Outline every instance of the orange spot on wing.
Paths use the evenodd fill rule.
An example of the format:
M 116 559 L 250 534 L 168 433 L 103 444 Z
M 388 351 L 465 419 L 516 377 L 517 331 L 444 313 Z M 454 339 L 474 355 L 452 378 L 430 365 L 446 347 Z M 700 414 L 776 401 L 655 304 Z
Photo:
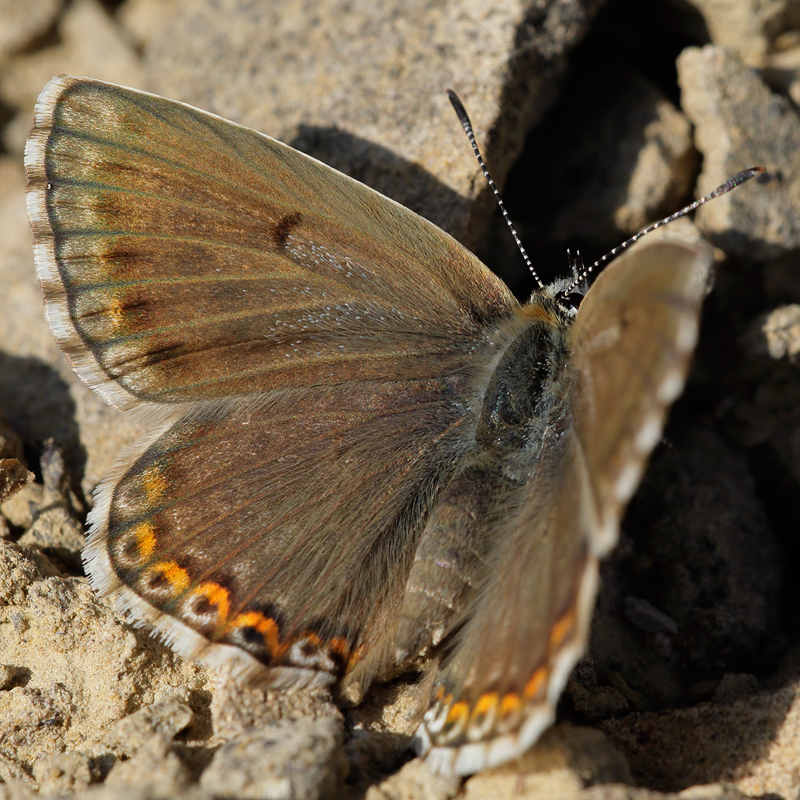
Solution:
M 315 632 L 311 631 L 307 631 L 295 637 L 295 641 L 304 640 L 309 643 L 316 647 L 320 647 L 322 640 Z
M 113 327 L 117 328 L 121 326 L 124 320 L 124 308 L 119 300 L 114 299 L 109 302 L 107 313 Z
M 466 725 L 470 712 L 468 703 L 464 701 L 458 701 L 451 706 L 448 712 L 445 725 L 450 726 L 455 728 Z
M 565 614 L 557 621 L 552 630 L 550 636 L 550 646 L 553 648 L 560 646 L 569 632 L 573 629 L 575 619 L 574 612 L 571 610 Z
M 535 698 L 546 683 L 548 675 L 547 669 L 544 667 L 539 667 L 533 674 L 525 686 L 524 691 L 524 697 L 529 700 Z
M 500 706 L 500 716 L 504 719 L 518 713 L 522 707 L 522 703 L 521 699 L 517 693 L 507 693 L 502 699 Z
M 162 471 L 159 467 L 152 465 L 142 474 L 141 479 L 147 501 L 151 503 L 161 499 L 166 493 L 168 485 Z
M 341 637 L 333 637 L 330 641 L 328 645 L 331 651 L 340 656 L 343 660 L 347 661 L 350 651 L 350 645 L 348 641 Z
M 280 650 L 279 633 L 279 628 L 275 620 L 257 611 L 251 611 L 239 614 L 227 625 L 228 629 L 235 628 L 252 628 L 258 632 L 265 640 L 267 648 L 274 659 Z
M 482 694 L 475 704 L 472 711 L 471 720 L 473 722 L 494 712 L 497 707 L 499 700 L 499 695 L 495 692 Z
M 136 526 L 132 531 L 137 543 L 141 561 L 146 561 L 150 559 L 156 547 L 156 539 L 154 526 L 149 522 L 143 522 Z
M 160 574 L 168 581 L 173 591 L 176 595 L 182 593 L 187 590 L 190 584 L 190 580 L 187 572 L 174 561 L 156 562 L 151 568 L 151 570 Z
M 223 625 L 227 621 L 229 610 L 229 591 L 218 583 L 209 581 L 205 581 L 192 590 L 193 595 L 204 596 L 209 603 L 217 608 L 217 625 Z

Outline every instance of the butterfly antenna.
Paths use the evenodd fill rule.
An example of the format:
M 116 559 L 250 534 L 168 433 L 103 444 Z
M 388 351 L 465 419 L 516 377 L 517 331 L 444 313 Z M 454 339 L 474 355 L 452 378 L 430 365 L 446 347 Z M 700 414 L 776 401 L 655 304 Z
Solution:
M 650 225 L 616 247 L 585 269 L 580 275 L 575 275 L 566 288 L 560 291 L 559 295 L 566 297 L 575 290 L 577 286 L 587 279 L 590 274 L 598 267 L 603 265 L 646 235 L 693 211 L 702 205 L 730 191 L 750 179 L 765 172 L 765 168 L 758 166 L 743 171 L 734 176 L 705 196 L 693 202 L 682 209 Z
M 532 275 L 540 288 L 544 286 L 532 264 L 511 221 L 503 201 L 487 167 L 478 146 L 471 122 L 461 101 L 453 90 L 448 89 L 447 94 L 461 124 L 467 136 L 479 165 L 495 197 L 501 212 L 510 230 L 516 244 Z
M 568 247 L 567 252 L 568 267 L 574 278 L 578 278 L 579 274 L 583 272 L 585 268 L 583 264 L 582 257 L 579 250 L 577 250 L 574 256 Z

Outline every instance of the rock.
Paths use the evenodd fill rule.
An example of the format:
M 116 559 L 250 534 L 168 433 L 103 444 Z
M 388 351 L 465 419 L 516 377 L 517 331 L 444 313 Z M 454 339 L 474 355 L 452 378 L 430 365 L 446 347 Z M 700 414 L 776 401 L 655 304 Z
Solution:
M 63 0 L 28 0 L 24 3 L 20 3 L 15 0 L 0 0 L 0 19 L 4 20 L 0 31 L 0 64 L 12 53 L 21 51 L 30 44 L 32 40 L 41 35 L 53 24 L 63 5 Z
M 170 750 L 168 743 L 157 735 L 139 749 L 133 757 L 118 761 L 109 772 L 104 783 L 105 787 L 129 787 L 146 792 L 153 797 L 170 798 L 181 797 L 192 781 L 191 773 L 178 756 Z
M 18 540 L 19 545 L 24 546 L 37 547 L 58 565 L 73 573 L 80 573 L 80 554 L 85 542 L 83 526 L 68 509 L 61 506 L 54 506 L 43 510 L 38 514 L 32 526 Z
M 227 741 L 250 730 L 268 726 L 283 721 L 302 719 L 328 719 L 341 722 L 342 714 L 333 703 L 328 690 L 300 690 L 292 693 L 265 690 L 251 686 L 244 686 L 231 678 L 224 668 L 217 673 L 214 693 L 211 704 L 211 717 L 215 736 L 222 741 Z
M 33 483 L 28 483 L 17 493 L 4 501 L 0 507 L 0 511 L 11 524 L 21 529 L 26 530 L 32 526 L 43 503 L 44 493 L 44 488 L 41 484 Z
M 80 554 L 85 542 L 83 525 L 78 517 L 78 511 L 84 511 L 83 505 L 72 490 L 62 456 L 52 439 L 47 441 L 40 462 L 44 486 L 38 504 L 27 501 L 30 520 L 25 532 L 18 540 L 18 545 L 38 548 L 63 571 L 81 574 Z
M 166 16 L 174 13 L 174 9 L 182 0 L 127 0 L 120 5 L 116 14 L 116 19 L 130 39 L 135 42 L 140 50 L 144 49 L 163 24 Z
M 654 604 L 677 622 L 680 633 L 674 642 L 693 669 L 711 668 L 720 661 L 732 665 L 747 663 L 758 652 L 763 656 L 777 625 L 776 612 L 781 583 L 781 553 L 756 493 L 754 482 L 744 458 L 711 432 L 700 430 L 691 433 L 680 446 L 676 442 L 674 452 L 655 465 L 653 479 L 663 476 L 666 491 L 663 497 L 664 514 L 646 536 L 647 548 L 655 566 L 650 578 L 660 587 Z
M 8 423 L 0 410 L 0 459 L 12 459 L 20 460 L 24 459 L 22 441 L 19 435 Z
M 27 484 L 33 481 L 35 476 L 17 458 L 5 458 L 0 460 L 0 503 L 4 502 L 22 489 Z
M 6 753 L 14 758 L 20 766 L 27 771 L 43 752 L 58 750 L 67 730 L 72 726 L 74 712 L 72 692 L 60 683 L 55 683 L 44 689 L 27 686 L 16 686 L 0 693 L 0 725 L 4 732 L 4 744 Z
M 590 653 L 600 687 L 606 686 L 612 674 L 620 673 L 626 685 L 638 695 L 631 708 L 661 709 L 689 702 L 693 682 L 718 679 L 719 671 L 743 672 L 766 667 L 780 652 L 777 611 L 781 584 L 781 551 L 769 526 L 745 458 L 711 430 L 700 428 L 670 435 L 670 447 L 657 449 L 646 477 L 625 518 L 623 542 L 603 566 L 601 586 L 591 634 Z M 631 625 L 630 611 L 637 612 Z M 632 610 L 631 598 L 638 598 Z
M 546 213 L 540 224 L 546 237 L 565 246 L 587 241 L 608 243 L 611 248 L 653 221 L 677 210 L 693 183 L 697 157 L 692 141 L 690 121 L 657 88 L 639 75 L 616 68 L 600 69 L 588 68 L 571 77 L 572 92 L 564 93 L 567 100 L 554 108 L 551 134 L 560 144 L 560 151 L 552 161 L 545 162 L 543 169 L 555 174 L 543 176 L 543 182 L 555 186 L 558 214 L 549 223 Z M 574 115 L 576 105 L 591 124 L 575 126 Z M 528 190 L 533 195 L 542 189 L 536 184 Z
M 21 491 L 25 486 L 33 481 L 35 476 L 27 468 L 24 458 L 21 438 L 8 423 L 0 410 L 0 507 L 14 495 Z
M 718 704 L 729 704 L 732 702 L 751 695 L 758 689 L 758 679 L 753 674 L 731 674 L 729 673 L 724 676 L 715 690 L 712 700 Z
M 800 246 L 800 135 L 800 121 L 797 110 L 787 99 L 773 94 L 756 72 L 744 66 L 734 54 L 719 47 L 709 46 L 701 49 L 689 48 L 681 54 L 678 63 L 683 108 L 695 126 L 695 142 L 703 157 L 703 170 L 698 185 L 701 193 L 707 192 L 741 170 L 756 165 L 766 166 L 767 174 L 743 191 L 733 192 L 701 208 L 697 214 L 697 225 L 712 241 L 726 251 L 764 261 Z
M 747 796 L 794 797 L 800 788 L 797 743 L 800 732 L 800 706 L 797 684 L 778 689 L 760 692 L 728 704 L 706 703 L 663 713 L 630 714 L 623 720 L 607 720 L 601 724 L 616 747 L 622 751 L 629 761 L 635 779 L 647 775 L 649 784 L 662 791 L 678 791 L 694 785 L 722 781 L 733 783 Z
M 366 793 L 365 800 L 450 800 L 456 797 L 461 789 L 462 779 L 454 776 L 446 777 L 432 774 L 425 764 L 420 759 L 415 759 L 402 767 L 395 773 L 377 785 L 370 786 Z
M 690 0 L 691 5 L 699 11 L 705 21 L 711 41 L 737 52 L 740 58 L 750 66 L 763 67 L 779 33 L 800 26 L 800 11 L 792 0 L 779 0 L 765 3 L 760 0 L 738 0 L 734 3 L 723 0 Z
M 25 604 L 28 590 L 37 582 L 59 573 L 46 558 L 40 554 L 7 542 L 0 542 L 0 609 L 7 609 L 14 606 L 21 606 Z
M 775 360 L 786 359 L 793 364 L 797 364 L 800 359 L 800 304 L 790 304 L 773 310 L 761 316 L 751 324 L 750 329 L 743 336 L 741 341 L 753 357 L 767 357 Z
M 766 64 L 762 71 L 762 75 L 766 83 L 779 93 L 788 96 L 796 105 L 800 104 L 800 38 L 797 31 L 791 31 L 784 35 L 782 45 L 777 51 L 768 55 Z
M 4 142 L 10 151 L 21 154 L 31 124 L 33 103 L 46 82 L 55 75 L 62 73 L 85 75 L 127 85 L 141 83 L 139 58 L 119 27 L 97 0 L 73 0 L 59 20 L 57 43 L 33 53 L 20 54 L 9 59 L 0 73 L 0 98 L 10 107 L 19 111 L 19 122 L 11 124 L 4 137 Z
M 580 796 L 583 788 L 597 784 L 630 783 L 631 779 L 627 764 L 619 752 L 612 747 L 607 738 L 594 729 L 558 726 L 549 730 L 530 751 L 517 760 L 506 765 L 479 773 L 466 781 L 462 796 L 466 798 L 510 797 L 517 796 L 534 799 L 557 798 L 565 800 Z
M 103 740 L 103 744 L 108 746 L 113 751 L 121 755 L 132 756 L 155 740 L 170 742 L 180 732 L 192 724 L 194 717 L 192 709 L 178 697 L 170 697 L 145 707 L 115 723 Z
M 257 800 L 312 800 L 335 796 L 343 791 L 342 783 L 347 770 L 347 762 L 342 748 L 343 734 L 341 724 L 331 719 L 320 719 L 277 723 L 239 736 L 222 746 L 201 778 L 201 786 L 212 795 Z
M 475 179 L 477 168 L 444 91 L 451 87 L 460 94 L 472 116 L 479 141 L 486 142 L 486 154 L 499 186 L 520 151 L 525 132 L 550 103 L 555 79 L 563 72 L 565 56 L 585 33 L 598 0 L 548 0 L 534 7 L 520 0 L 469 3 L 387 2 L 360 5 L 357 14 L 349 3 L 338 0 L 323 3 L 296 0 L 289 6 L 227 0 L 174 3 L 169 19 L 154 22 L 150 36 L 143 35 L 148 89 L 205 108 L 289 143 L 364 182 L 417 211 L 462 240 L 474 244 L 494 206 L 484 181 Z M 477 214 L 471 204 L 478 194 L 485 200 Z
M 24 686 L 14 686 L 0 693 L 0 730 L 14 731 L 13 757 L 27 770 L 45 753 L 79 748 L 99 739 L 113 724 L 134 709 L 172 695 L 181 687 L 187 698 L 203 690 L 205 670 L 186 663 L 142 635 L 127 630 L 89 588 L 84 579 L 66 579 L 55 576 L 46 577 L 48 560 L 24 548 L 0 541 L 0 649 L 5 663 L 25 672 Z
M 770 306 L 788 303 L 800 303 L 800 255 L 795 251 L 764 265 L 763 276 L 764 288 Z
M 33 772 L 40 793 L 47 795 L 56 795 L 73 794 L 87 788 L 92 779 L 89 758 L 84 754 L 74 751 L 62 753 L 53 753 L 45 755 L 38 759 L 34 765 Z
M 624 612 L 627 619 L 641 630 L 650 633 L 659 633 L 673 635 L 678 632 L 678 625 L 673 619 L 656 608 L 645 599 L 630 596 L 626 598 Z

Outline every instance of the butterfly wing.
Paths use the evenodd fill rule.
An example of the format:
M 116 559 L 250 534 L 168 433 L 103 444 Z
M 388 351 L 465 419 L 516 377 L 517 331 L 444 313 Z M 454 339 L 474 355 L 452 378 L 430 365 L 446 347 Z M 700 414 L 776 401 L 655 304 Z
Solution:
M 361 683 L 369 682 L 381 659 L 373 645 L 396 614 L 424 515 L 466 443 L 474 419 L 448 381 L 408 381 L 398 382 L 294 389 L 192 407 L 146 442 L 136 458 L 121 463 L 101 486 L 92 515 L 93 533 L 83 558 L 94 584 L 136 620 L 145 621 L 186 656 L 229 667 L 239 676 L 277 687 L 332 683 L 358 669 Z
M 452 238 L 409 210 L 286 145 L 192 107 L 131 89 L 64 75 L 49 82 L 37 102 L 34 128 L 26 145 L 27 204 L 35 241 L 36 262 L 53 331 L 81 377 L 116 405 L 188 402 L 270 389 L 369 380 L 436 377 L 457 370 L 488 322 L 507 314 L 516 303 L 504 284 Z
M 585 299 L 567 336 L 566 362 L 553 372 L 556 398 L 535 452 L 512 454 L 481 477 L 481 484 L 493 487 L 494 506 L 484 517 L 496 530 L 472 532 L 473 541 L 493 540 L 472 568 L 473 589 L 461 615 L 450 621 L 450 639 L 444 639 L 444 663 L 431 707 L 418 731 L 417 745 L 438 771 L 467 774 L 521 755 L 552 721 L 556 702 L 577 659 L 584 652 L 596 588 L 598 560 L 615 543 L 623 507 L 635 489 L 647 457 L 660 436 L 667 407 L 681 390 L 696 337 L 699 313 L 710 262 L 709 248 L 661 242 L 640 247 L 617 260 L 600 276 Z
M 618 260 L 616 269 L 601 273 L 581 306 L 570 335 L 573 363 L 582 381 L 573 401 L 575 428 L 585 454 L 599 525 L 591 531 L 592 548 L 602 556 L 616 544 L 620 514 L 638 485 L 648 456 L 659 440 L 669 405 L 681 394 L 698 335 L 701 304 L 707 290 L 712 257 L 710 246 L 668 240 L 646 243 Z
M 92 80 L 64 77 L 53 79 L 40 96 L 26 154 L 28 201 L 37 264 L 52 328 L 82 378 L 119 407 L 148 406 L 157 425 L 153 434 L 119 462 L 98 490 L 85 562 L 92 581 L 136 622 L 149 624 L 181 652 L 278 686 L 326 682 L 358 671 L 367 682 L 380 658 L 371 644 L 400 601 L 424 514 L 461 453 L 475 437 L 475 357 L 492 350 L 491 326 L 517 306 L 504 285 L 452 238 L 405 208 L 275 140 L 179 103 Z

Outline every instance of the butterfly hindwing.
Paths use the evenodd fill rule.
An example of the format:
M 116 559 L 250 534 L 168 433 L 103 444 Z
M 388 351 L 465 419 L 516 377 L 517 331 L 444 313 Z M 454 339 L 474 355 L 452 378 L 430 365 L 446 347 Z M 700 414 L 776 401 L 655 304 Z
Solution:
M 452 381 L 442 380 L 352 387 L 322 387 L 280 391 L 194 407 L 152 438 L 140 453 L 118 466 L 100 489 L 85 557 L 90 578 L 134 619 L 146 621 L 185 655 L 215 664 L 232 663 L 239 674 L 276 687 L 340 681 L 359 665 L 362 681 L 368 682 L 377 667 L 372 645 L 396 616 L 424 515 L 469 438 L 474 419 Z

